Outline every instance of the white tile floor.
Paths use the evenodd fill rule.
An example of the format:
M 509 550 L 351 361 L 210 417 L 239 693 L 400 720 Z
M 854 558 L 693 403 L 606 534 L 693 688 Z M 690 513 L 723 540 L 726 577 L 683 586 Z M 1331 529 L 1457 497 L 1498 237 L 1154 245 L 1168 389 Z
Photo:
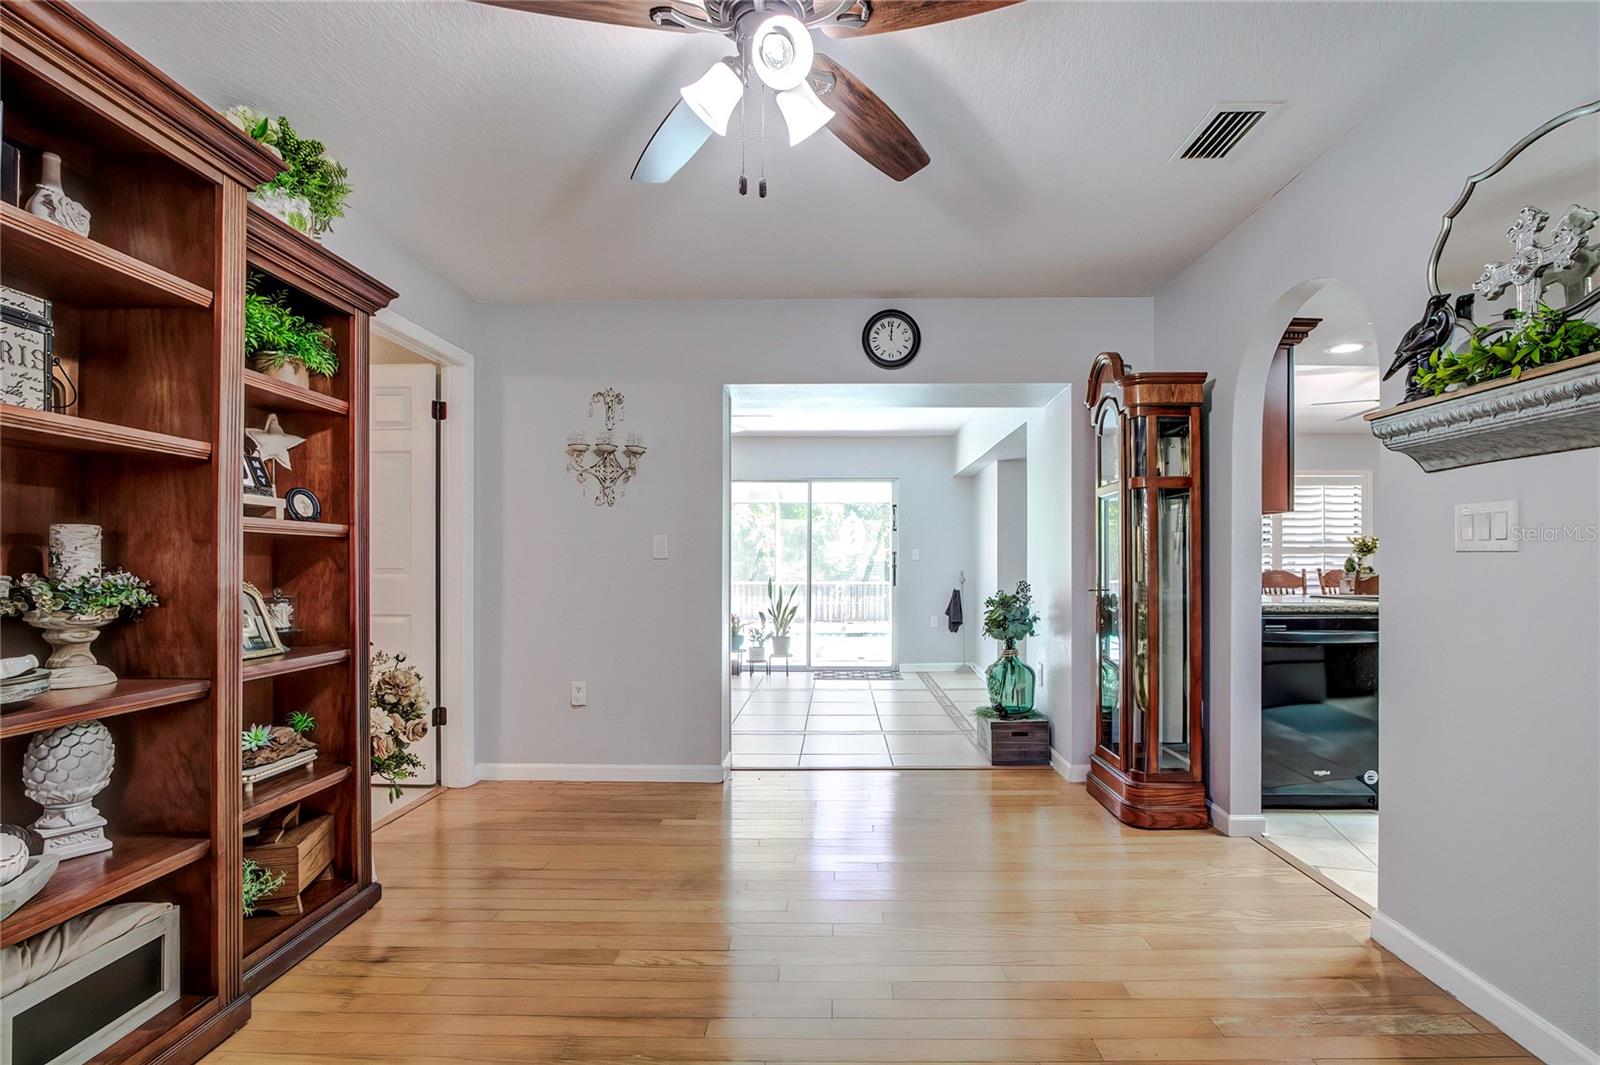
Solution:
M 815 680 L 810 673 L 746 673 L 733 678 L 732 758 L 734 768 L 785 769 L 810 768 L 973 768 L 987 765 L 974 744 L 966 708 L 983 702 L 983 678 L 967 671 L 927 674 L 957 709 L 954 717 L 917 674 L 905 674 L 902 680 Z
M 1267 825 L 1266 841 L 1271 848 L 1296 861 L 1322 878 L 1337 892 L 1370 914 L 1376 908 L 1378 895 L 1378 812 L 1369 810 L 1267 810 L 1265 814 Z

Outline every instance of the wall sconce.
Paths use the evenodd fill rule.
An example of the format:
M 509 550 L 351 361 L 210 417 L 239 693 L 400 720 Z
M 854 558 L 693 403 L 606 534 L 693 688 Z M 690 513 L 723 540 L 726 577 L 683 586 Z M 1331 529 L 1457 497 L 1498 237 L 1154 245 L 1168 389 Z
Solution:
M 596 403 L 603 405 L 605 430 L 597 434 L 591 446 L 584 431 L 576 431 L 568 435 L 566 447 L 568 458 L 567 471 L 575 476 L 586 498 L 588 481 L 591 477 L 598 487 L 594 505 L 613 506 L 624 491 L 624 486 L 636 476 L 639 460 L 647 452 L 640 433 L 627 434 L 625 443 L 619 446 L 614 439 L 616 424 L 624 419 L 624 395 L 610 387 L 592 394 L 588 414 L 592 420 Z

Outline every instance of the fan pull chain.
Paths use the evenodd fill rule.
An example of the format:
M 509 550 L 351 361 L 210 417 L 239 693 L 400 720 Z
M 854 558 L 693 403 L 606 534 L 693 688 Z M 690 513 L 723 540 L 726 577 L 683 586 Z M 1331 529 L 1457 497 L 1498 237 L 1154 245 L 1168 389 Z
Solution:
M 741 196 L 747 195 L 748 190 L 747 169 L 746 160 L 749 124 L 748 119 L 748 102 L 750 93 L 748 73 L 746 68 L 745 83 L 741 97 L 740 105 L 740 142 L 741 162 L 738 189 Z
M 760 141 L 758 151 L 758 164 L 760 169 L 759 192 L 759 198 L 767 198 L 767 182 L 765 172 L 766 133 L 766 115 L 765 100 L 762 90 L 758 88 L 758 100 L 760 104 Z

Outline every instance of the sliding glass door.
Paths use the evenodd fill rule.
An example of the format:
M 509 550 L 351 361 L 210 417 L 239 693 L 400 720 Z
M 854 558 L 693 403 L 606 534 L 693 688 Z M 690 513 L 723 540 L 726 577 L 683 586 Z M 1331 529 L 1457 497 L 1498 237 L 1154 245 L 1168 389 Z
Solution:
M 794 590 L 798 614 L 790 630 L 793 667 L 890 667 L 896 664 L 894 629 L 894 586 L 896 571 L 894 481 L 820 480 L 816 481 L 735 481 L 732 487 L 732 604 L 747 632 L 763 626 L 760 614 L 768 609 L 768 580 L 785 591 Z

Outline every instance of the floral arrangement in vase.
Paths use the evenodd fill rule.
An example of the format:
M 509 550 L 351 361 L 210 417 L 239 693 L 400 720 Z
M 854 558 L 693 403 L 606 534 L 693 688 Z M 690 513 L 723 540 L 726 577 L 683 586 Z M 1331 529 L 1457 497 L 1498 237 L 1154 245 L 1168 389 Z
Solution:
M 343 217 L 345 204 L 352 190 L 348 180 L 348 170 L 327 155 L 323 142 L 301 138 L 285 117 L 272 118 L 240 104 L 225 111 L 225 117 L 284 161 L 286 169 L 274 179 L 257 188 L 251 195 L 252 201 L 296 229 L 317 239 L 330 230 L 333 220 Z
M 370 737 L 372 774 L 388 782 L 391 799 L 398 799 L 402 793 L 401 781 L 411 778 L 424 763 L 409 749 L 428 735 L 431 706 L 422 676 L 416 668 L 405 664 L 405 655 L 373 650 L 370 661 Z
M 96 661 L 89 647 L 102 629 L 117 621 L 134 621 L 160 602 L 148 582 L 121 568 L 107 572 L 97 567 L 65 579 L 52 579 L 29 573 L 10 583 L 9 594 L 0 603 L 0 615 L 21 620 L 40 631 L 53 650 L 45 665 L 51 672 L 51 687 L 57 689 L 85 687 L 114 683 L 117 675 Z
M 986 637 L 1003 642 L 1004 646 L 1000 656 L 986 671 L 986 683 L 991 709 L 1003 717 L 1024 716 L 1033 710 L 1035 681 L 1034 671 L 1022 661 L 1016 648 L 1017 641 L 1035 635 L 1039 615 L 1033 612 L 1030 585 L 1025 581 L 1019 581 L 1014 592 L 998 591 L 984 602 L 983 632 Z
M 1378 537 L 1369 535 L 1359 535 L 1348 538 L 1352 549 L 1343 566 L 1344 572 L 1358 579 L 1366 579 L 1375 575 L 1375 570 L 1368 564 L 1368 560 L 1379 549 L 1380 541 Z
M 739 616 L 735 614 L 730 616 L 730 650 L 734 652 L 741 650 L 744 642 L 743 624 Z

